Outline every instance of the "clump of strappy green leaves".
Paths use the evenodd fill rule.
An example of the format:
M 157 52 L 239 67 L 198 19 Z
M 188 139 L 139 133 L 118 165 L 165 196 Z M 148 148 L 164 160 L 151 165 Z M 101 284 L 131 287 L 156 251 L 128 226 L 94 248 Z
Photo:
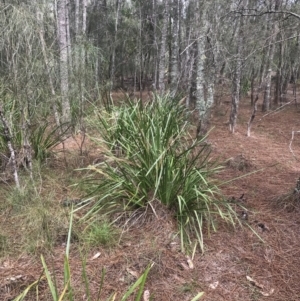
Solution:
M 219 170 L 220 166 L 211 162 L 210 147 L 206 142 L 207 137 L 190 137 L 191 124 L 188 120 L 188 113 L 184 107 L 170 97 L 156 97 L 146 104 L 141 101 L 126 100 L 124 104 L 112 107 L 98 112 L 98 117 L 91 126 L 98 129 L 100 138 L 94 140 L 103 151 L 101 162 L 87 167 L 88 173 L 84 180 L 91 195 L 90 199 L 93 205 L 87 214 L 89 218 L 97 213 L 133 212 L 139 208 L 147 207 L 155 199 L 174 212 L 179 226 L 182 250 L 196 238 L 203 251 L 203 231 L 204 225 L 215 230 L 216 226 L 216 216 L 234 224 L 236 216 L 230 205 L 221 195 L 217 186 L 212 179 L 213 174 Z

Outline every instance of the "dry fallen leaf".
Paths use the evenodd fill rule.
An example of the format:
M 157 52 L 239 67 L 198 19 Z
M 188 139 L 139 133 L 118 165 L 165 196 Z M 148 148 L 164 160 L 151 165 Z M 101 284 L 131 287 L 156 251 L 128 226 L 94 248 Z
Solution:
M 179 276 L 175 274 L 173 275 L 172 275 L 175 280 L 181 284 L 182 284 L 186 283 L 186 279 L 185 281 L 184 279 L 179 277 Z
M 98 252 L 89 260 L 93 260 L 99 257 L 101 254 L 102 253 Z
M 127 272 L 136 278 L 140 277 L 139 276 L 139 274 L 135 271 L 132 270 L 128 268 L 127 269 L 126 268 Z
M 194 265 L 190 257 L 188 256 L 186 256 L 188 265 L 190 269 L 193 269 L 194 267 Z
M 259 288 L 263 289 L 264 288 L 263 285 L 260 284 L 255 280 L 249 276 L 246 276 L 247 280 L 253 285 L 254 285 Z
M 149 290 L 145 290 L 143 294 L 143 301 L 149 301 L 150 299 L 150 294 Z
M 268 297 L 269 296 L 273 294 L 274 293 L 274 289 L 272 288 L 268 293 L 264 292 L 261 291 L 260 293 L 264 296 Z
M 189 270 L 190 269 L 189 266 L 182 262 L 180 264 L 183 268 L 185 270 Z
M 220 282 L 216 281 L 212 283 L 208 286 L 212 289 L 216 289 L 218 287 L 219 283 Z
M 7 278 L 6 277 L 7 280 L 14 281 L 25 278 L 23 275 L 16 275 L 18 276 Z

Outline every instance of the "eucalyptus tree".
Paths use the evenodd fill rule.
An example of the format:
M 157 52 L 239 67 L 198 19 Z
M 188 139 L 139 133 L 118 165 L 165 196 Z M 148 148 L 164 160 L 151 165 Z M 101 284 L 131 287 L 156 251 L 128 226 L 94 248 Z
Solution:
M 198 127 L 198 131 L 205 133 L 207 130 L 207 123 L 209 116 L 209 112 L 214 102 L 214 97 L 213 93 L 214 87 L 214 76 L 209 73 L 213 72 L 211 64 L 208 65 L 208 51 L 213 51 L 210 49 L 208 50 L 209 45 L 207 43 L 209 33 L 208 32 L 210 28 L 209 24 L 209 20 L 207 18 L 209 15 L 209 7 L 212 2 L 210 1 L 204 1 L 201 6 L 199 1 L 196 1 L 196 8 L 197 42 L 196 75 L 196 108 L 199 113 L 199 119 L 200 123 Z
M 265 85 L 264 98 L 262 107 L 262 111 L 264 112 L 269 111 L 270 107 L 271 80 L 272 68 L 272 67 L 275 50 L 275 43 L 277 35 L 279 31 L 278 23 L 277 21 L 277 17 L 275 14 L 271 15 L 267 14 L 267 32 L 272 34 L 271 35 L 268 42 L 268 43 L 266 55 L 266 63 L 265 68 L 266 66 Z M 276 0 L 275 3 L 270 3 L 270 10 L 273 11 L 278 11 L 281 0 Z
M 233 82 L 232 89 L 232 97 L 231 110 L 229 122 L 230 131 L 233 133 L 235 132 L 237 118 L 238 110 L 240 99 L 240 87 L 242 67 L 243 54 L 242 53 L 243 49 L 243 45 L 244 33 L 243 34 L 244 26 L 244 19 L 242 15 L 238 15 L 238 18 L 234 21 L 236 21 L 235 25 L 236 27 L 235 31 L 236 49 L 236 56 L 234 66 Z M 238 9 L 243 13 L 243 11 L 247 5 L 246 1 L 242 1 L 239 5 Z
M 123 1 L 124 0 L 116 0 L 115 6 L 114 19 L 115 19 L 114 26 L 114 33 L 112 46 L 112 50 L 110 62 L 110 78 L 111 83 L 110 85 L 112 90 L 115 74 L 115 65 L 116 47 L 117 39 L 118 29 L 120 18 L 120 12 Z
M 67 30 L 69 26 L 67 21 L 69 20 L 67 17 L 68 12 L 67 5 L 67 0 L 58 0 L 57 5 L 58 27 L 59 51 L 60 80 L 60 89 L 62 101 L 62 122 L 71 122 L 71 112 L 69 98 L 69 80 L 68 49 L 69 43 L 68 45 Z
M 179 9 L 180 3 L 179 5 L 180 0 L 171 0 L 171 36 L 170 59 L 170 75 L 169 73 L 170 81 L 170 95 L 174 97 L 176 94 L 178 88 L 179 72 Z
M 164 78 L 165 80 L 166 59 L 166 51 L 167 37 L 168 31 L 169 11 L 169 0 L 165 0 L 163 5 L 162 24 L 160 31 L 161 31 L 160 44 L 159 56 L 158 75 L 158 89 L 162 95 L 165 91 L 165 85 Z

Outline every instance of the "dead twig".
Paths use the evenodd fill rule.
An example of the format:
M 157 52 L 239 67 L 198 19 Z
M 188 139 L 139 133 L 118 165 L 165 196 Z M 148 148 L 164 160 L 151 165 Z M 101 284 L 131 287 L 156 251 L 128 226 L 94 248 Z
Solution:
M 292 135 L 289 146 L 290 151 L 293 155 L 296 159 L 297 158 L 292 148 L 292 145 L 294 138 L 295 133 L 300 133 L 300 131 L 292 131 Z
M 278 111 L 284 107 L 292 103 L 293 102 L 295 101 L 293 100 L 292 100 L 288 102 L 281 106 L 280 106 L 276 109 L 267 113 L 261 117 L 258 121 L 260 121 L 267 116 L 277 112 Z

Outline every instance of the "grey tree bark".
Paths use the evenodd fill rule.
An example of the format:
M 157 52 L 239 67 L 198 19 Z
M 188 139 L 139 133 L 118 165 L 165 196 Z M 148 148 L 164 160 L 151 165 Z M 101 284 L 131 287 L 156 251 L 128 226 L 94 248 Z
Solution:
M 110 65 L 110 89 L 112 89 L 114 85 L 115 67 L 116 46 L 117 41 L 117 37 L 119 21 L 120 11 L 121 5 L 123 0 L 116 0 L 115 22 L 114 27 L 114 38 L 112 48 L 111 58 Z
M 235 69 L 233 77 L 232 89 L 232 93 L 231 110 L 229 122 L 229 130 L 233 133 L 235 132 L 236 128 L 237 119 L 239 103 L 240 99 L 240 85 L 241 77 L 242 59 L 242 55 L 243 33 L 243 16 L 239 16 L 236 25 L 237 26 L 236 31 L 237 48 L 236 55 Z M 243 11 L 243 5 L 240 10 Z
M 67 40 L 67 44 L 68 58 L 69 72 L 73 70 L 73 64 L 72 53 L 72 49 L 71 45 L 72 45 L 71 39 L 70 26 L 70 21 L 69 17 L 70 11 L 70 0 L 66 0 L 66 24 Z
M 275 43 L 277 35 L 279 31 L 278 23 L 276 20 L 276 15 L 274 14 L 269 18 L 268 27 L 270 29 L 271 35 L 269 42 L 268 51 L 266 59 L 266 73 L 264 81 L 265 86 L 264 93 L 264 98 L 262 108 L 262 112 L 265 112 L 270 110 L 270 103 L 271 87 L 271 83 L 272 67 L 275 50 Z M 281 0 L 276 0 L 275 3 L 271 3 L 271 10 L 277 11 L 279 7 L 280 1 Z
M 214 87 L 214 76 L 211 76 L 211 69 L 209 72 L 205 69 L 208 69 L 207 64 L 208 57 L 207 56 L 207 38 L 209 27 L 207 16 L 208 8 L 210 4 L 210 1 L 204 1 L 201 8 L 199 1 L 197 1 L 196 23 L 198 28 L 197 37 L 197 53 L 196 64 L 197 72 L 195 97 L 196 95 L 196 109 L 199 115 L 198 134 L 204 134 L 207 132 L 208 120 L 211 108 L 214 102 L 214 97 L 213 93 Z M 212 69 L 212 66 L 208 67 Z
M 158 78 L 158 90 L 162 95 L 165 91 L 165 84 L 164 80 L 165 80 L 166 59 L 166 51 L 167 35 L 169 15 L 169 0 L 165 0 L 164 3 L 163 19 L 163 23 L 161 33 L 161 37 L 160 48 L 159 57 Z
M 67 20 L 66 16 L 67 12 L 67 4 L 66 0 L 59 0 L 57 3 L 58 28 L 59 42 L 59 49 L 60 71 L 60 84 L 62 104 L 62 114 L 61 118 L 63 123 L 71 121 L 71 112 L 69 98 L 68 96 L 69 92 L 69 87 L 68 64 L 68 52 L 67 29 Z
M 177 92 L 179 75 L 178 73 L 179 45 L 179 40 L 178 42 L 179 36 L 179 0 L 172 0 L 171 11 L 171 23 L 172 21 L 171 28 L 171 47 L 170 68 L 170 96 L 173 97 L 175 96 Z

